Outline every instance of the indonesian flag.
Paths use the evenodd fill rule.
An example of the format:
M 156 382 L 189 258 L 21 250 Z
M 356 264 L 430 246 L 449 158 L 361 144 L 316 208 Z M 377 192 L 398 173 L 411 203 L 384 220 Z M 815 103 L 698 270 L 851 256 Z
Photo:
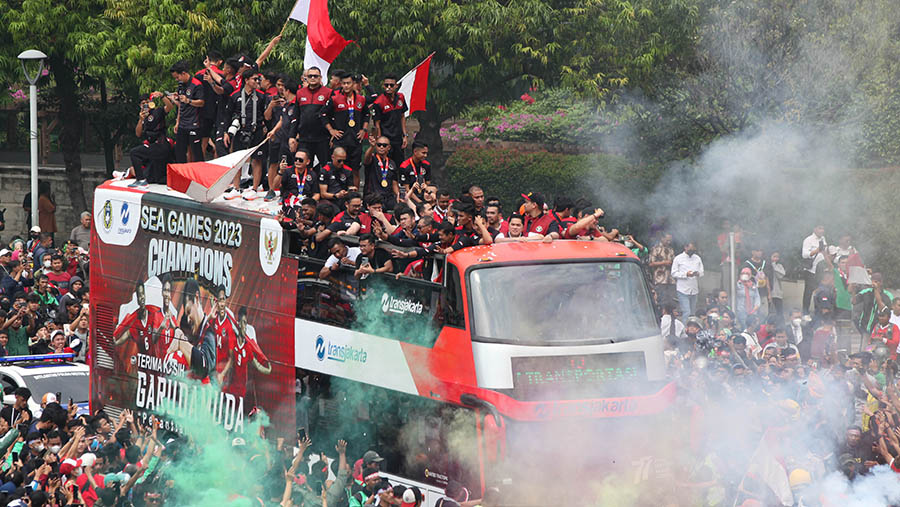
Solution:
M 780 455 L 778 441 L 779 433 L 776 429 L 770 428 L 764 433 L 756 450 L 751 458 L 747 471 L 738 487 L 738 493 L 735 499 L 734 506 L 742 505 L 747 499 L 765 500 L 774 495 L 773 501 L 769 505 L 791 506 L 795 503 L 790 485 L 787 470 L 784 464 L 784 458 Z
M 236 173 L 250 157 L 259 146 L 234 152 L 224 156 L 209 161 L 168 164 L 167 169 L 167 185 L 174 190 L 184 193 L 196 201 L 209 202 L 221 195 L 233 180 Z
M 334 28 L 331 23 L 328 12 L 327 0 L 298 0 L 290 14 L 289 18 L 300 22 L 307 26 L 307 38 L 305 48 L 304 68 L 308 69 L 312 67 L 318 67 L 323 75 L 323 80 L 326 75 L 331 64 L 349 43 Z
M 870 276 L 858 253 L 854 253 L 847 258 L 848 276 L 848 284 L 871 285 L 872 281 Z
M 423 61 L 401 78 L 400 83 L 399 91 L 407 99 L 408 107 L 405 115 L 408 116 L 415 111 L 426 110 L 426 106 L 427 90 L 431 60 L 434 54 L 433 52 Z

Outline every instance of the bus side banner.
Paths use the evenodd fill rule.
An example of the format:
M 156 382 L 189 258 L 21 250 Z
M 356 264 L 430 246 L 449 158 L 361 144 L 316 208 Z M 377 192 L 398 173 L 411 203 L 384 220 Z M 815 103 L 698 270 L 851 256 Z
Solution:
M 92 308 L 90 356 L 92 410 L 103 408 L 112 414 L 128 408 L 145 421 L 151 415 L 160 416 L 164 428 L 178 431 L 183 417 L 208 418 L 236 434 L 245 431 L 251 412 L 264 410 L 278 431 L 291 432 L 295 418 L 294 329 L 297 261 L 284 255 L 283 230 L 275 219 L 214 204 L 202 204 L 172 196 L 115 189 L 106 184 L 96 189 L 94 199 L 90 281 Z

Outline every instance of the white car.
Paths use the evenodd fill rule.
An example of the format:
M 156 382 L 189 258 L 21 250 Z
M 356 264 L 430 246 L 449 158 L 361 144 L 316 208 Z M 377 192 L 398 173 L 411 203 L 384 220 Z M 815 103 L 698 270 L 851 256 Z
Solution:
M 0 357 L 0 383 L 3 389 L 3 405 L 12 405 L 15 401 L 15 390 L 20 387 L 27 387 L 33 395 L 28 401 L 29 408 L 36 418 L 41 411 L 40 405 L 42 396 L 46 393 L 51 392 L 58 395 L 58 402 L 66 409 L 70 398 L 79 406 L 78 414 L 89 414 L 89 385 L 90 369 L 86 364 L 70 362 L 74 354 L 50 354 L 46 355 L 14 356 Z

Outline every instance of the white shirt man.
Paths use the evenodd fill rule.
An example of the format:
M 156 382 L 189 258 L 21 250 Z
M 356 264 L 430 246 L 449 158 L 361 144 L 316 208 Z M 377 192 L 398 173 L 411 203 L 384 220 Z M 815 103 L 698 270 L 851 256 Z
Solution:
M 802 246 L 802 255 L 803 259 L 812 259 L 812 263 L 811 266 L 806 268 L 807 271 L 811 273 L 815 273 L 817 267 L 820 262 L 824 261 L 824 257 L 823 252 L 819 251 L 820 241 L 826 245 L 827 243 L 824 237 L 824 226 L 816 226 L 813 233 L 804 239 Z
M 671 273 L 676 282 L 676 295 L 684 317 L 693 316 L 696 309 L 696 302 L 699 291 L 699 278 L 703 276 L 704 272 L 703 264 L 701 258 L 696 254 L 696 250 L 693 243 L 689 243 L 684 246 L 684 251 L 673 259 Z
M 671 269 L 672 275 L 676 280 L 676 290 L 681 293 L 688 295 L 697 295 L 699 292 L 699 277 L 703 277 L 704 271 L 703 264 L 700 256 L 696 254 L 692 244 L 685 246 L 685 251 L 674 258 Z

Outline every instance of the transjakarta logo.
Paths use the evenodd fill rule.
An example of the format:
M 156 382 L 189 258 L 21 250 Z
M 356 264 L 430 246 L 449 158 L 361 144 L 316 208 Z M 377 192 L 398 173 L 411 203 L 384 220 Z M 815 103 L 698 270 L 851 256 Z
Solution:
M 324 339 L 320 334 L 317 338 L 315 346 L 317 358 L 321 361 L 324 360 L 325 354 L 325 346 Z
M 410 313 L 421 314 L 423 310 L 423 306 L 421 302 L 416 301 L 409 299 L 401 299 L 395 298 L 387 293 L 384 293 L 381 300 L 382 306 L 382 311 L 385 313 L 390 312 L 399 314 Z
M 363 364 L 367 362 L 367 353 L 364 348 L 347 345 L 335 344 L 325 340 L 320 334 L 316 340 L 315 345 L 316 355 L 319 361 L 323 361 L 326 359 L 339 362 L 354 362 Z

